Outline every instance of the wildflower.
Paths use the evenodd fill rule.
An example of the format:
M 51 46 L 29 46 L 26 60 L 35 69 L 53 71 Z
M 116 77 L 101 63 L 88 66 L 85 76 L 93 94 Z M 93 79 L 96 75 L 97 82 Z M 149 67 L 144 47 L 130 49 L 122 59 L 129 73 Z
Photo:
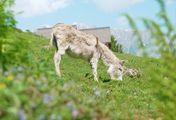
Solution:
M 2 75 L 3 71 L 0 67 L 0 75 L 1 73 Z
M 45 120 L 45 118 L 46 118 L 44 114 L 41 114 L 38 119 L 39 120 Z
M 59 116 L 58 115 L 57 120 L 63 120 L 62 117 L 63 116 Z
M 6 84 L 2 83 L 0 83 L 0 90 L 3 89 L 5 89 L 6 88 Z
M 74 108 L 74 106 L 73 101 L 72 103 L 71 101 L 67 103 L 67 107 L 71 110 L 75 109 Z
M 110 94 L 111 92 L 109 89 L 106 93 L 106 94 Z
M 75 118 L 78 117 L 79 113 L 77 110 L 73 110 L 72 112 L 72 116 Z
M 95 96 L 100 96 L 101 94 L 101 92 L 97 90 L 94 92 Z
M 18 113 L 19 120 L 26 120 L 26 116 L 23 110 L 20 110 Z
M 63 120 L 62 117 L 62 116 L 54 114 L 51 115 L 49 120 Z
M 5 71 L 4 74 L 6 76 L 8 76 L 9 72 L 7 71 Z
M 50 120 L 56 120 L 56 118 L 57 116 L 53 114 L 50 116 Z
M 25 78 L 26 77 L 22 74 L 17 74 L 16 77 L 18 80 L 24 80 Z
M 12 81 L 13 79 L 13 75 L 8 75 L 7 78 L 8 81 Z
M 43 103 L 48 104 L 52 99 L 53 101 L 53 96 L 47 95 L 49 94 L 44 94 L 43 99 Z
M 46 81 L 48 79 L 43 75 L 41 76 L 40 77 L 41 82 L 42 81 Z
M 24 71 L 24 68 L 20 66 L 16 69 L 20 72 Z
M 99 97 L 101 95 L 101 91 L 97 90 L 97 88 L 95 87 L 93 88 L 94 94 L 95 96 Z
M 12 67 L 11 70 L 12 73 L 15 73 L 16 72 L 16 68 L 14 67 Z

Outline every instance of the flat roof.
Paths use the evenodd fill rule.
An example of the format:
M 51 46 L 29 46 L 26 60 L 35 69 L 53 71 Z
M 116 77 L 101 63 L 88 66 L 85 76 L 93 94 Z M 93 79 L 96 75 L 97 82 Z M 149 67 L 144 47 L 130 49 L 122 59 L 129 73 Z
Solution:
M 52 29 L 52 27 L 45 27 L 41 28 L 36 29 L 38 30 L 48 29 Z
M 110 29 L 110 27 L 94 27 L 96 28 L 91 28 L 79 29 L 80 30 L 91 30 L 104 29 Z
M 80 30 L 84 30 L 82 31 L 87 30 L 91 30 L 104 29 L 110 29 L 110 27 L 96 27 L 94 28 L 89 28 L 77 29 Z M 38 30 L 49 29 L 52 29 L 52 27 L 45 27 L 41 28 L 36 29 Z

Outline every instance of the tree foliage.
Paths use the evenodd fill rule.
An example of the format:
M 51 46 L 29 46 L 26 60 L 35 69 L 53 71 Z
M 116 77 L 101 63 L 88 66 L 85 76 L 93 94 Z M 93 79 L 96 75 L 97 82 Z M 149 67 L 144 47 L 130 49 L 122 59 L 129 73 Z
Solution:
M 151 73 L 151 79 L 157 82 L 156 83 L 154 87 L 158 88 L 156 90 L 157 99 L 158 98 L 161 102 L 161 103 L 159 108 L 163 111 L 165 120 L 166 119 L 176 119 L 175 115 L 176 113 L 175 107 L 176 107 L 175 97 L 176 93 L 176 76 L 175 72 L 176 64 L 176 30 L 174 25 L 171 21 L 168 15 L 166 8 L 166 2 L 163 0 L 156 0 L 160 8 L 159 12 L 155 14 L 158 18 L 158 20 L 157 21 L 147 18 L 140 18 L 140 20 L 143 24 L 146 29 L 146 30 L 150 32 L 151 38 L 150 40 L 154 41 L 155 44 L 154 44 L 157 48 L 156 52 L 160 55 L 158 62 L 162 67 L 154 68 L 150 65 L 149 68 L 148 72 Z M 125 13 L 126 18 L 127 18 L 130 25 L 134 30 L 134 34 L 138 40 L 140 44 L 140 48 L 141 48 L 145 51 L 146 48 L 144 47 L 140 33 L 136 23 L 130 15 L 126 14 Z M 156 72 L 152 71 L 152 69 L 156 69 Z
M 111 41 L 110 46 L 111 50 L 115 52 L 123 53 L 123 49 L 121 44 L 117 43 L 117 42 L 116 38 L 112 35 L 111 37 Z
M 20 36 L 15 35 L 23 31 L 21 31 L 16 28 L 16 24 L 15 15 L 12 9 L 11 8 L 14 4 L 14 0 L 1 0 L 0 3 L 0 69 L 2 66 L 2 70 L 5 72 L 10 65 L 14 66 L 20 64 L 29 63 L 30 55 L 29 51 L 30 49 L 28 45 L 30 41 L 31 40 L 24 40 L 24 38 Z
M 1 0 L 0 3 L 0 32 L 1 30 L 0 34 L 0 38 L 4 37 L 9 33 L 7 33 L 10 29 L 15 27 L 16 22 L 14 18 L 14 15 L 12 10 L 10 10 L 10 7 L 14 4 L 14 0 Z

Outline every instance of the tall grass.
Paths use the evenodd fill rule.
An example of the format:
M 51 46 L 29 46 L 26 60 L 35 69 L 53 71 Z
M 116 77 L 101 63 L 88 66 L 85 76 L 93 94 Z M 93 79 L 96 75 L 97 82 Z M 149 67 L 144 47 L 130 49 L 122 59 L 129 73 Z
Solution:
M 152 80 L 155 81 L 155 91 L 158 98 L 161 102 L 161 104 L 157 106 L 160 107 L 161 111 L 163 111 L 165 120 L 166 119 L 176 119 L 175 115 L 176 113 L 176 108 L 175 110 L 176 104 L 175 100 L 176 90 L 176 74 L 175 70 L 176 66 L 176 31 L 175 26 L 171 21 L 168 15 L 166 8 L 166 1 L 162 0 L 156 0 L 160 8 L 159 12 L 155 15 L 160 19 L 156 21 L 148 18 L 140 18 L 140 20 L 143 24 L 146 29 L 146 31 L 149 31 L 151 36 L 151 41 L 154 41 L 154 46 L 156 47 L 156 51 L 153 52 L 156 52 L 160 57 L 158 63 L 162 65 L 164 67 L 159 67 L 159 66 L 155 68 L 152 66 L 148 66 L 148 71 L 150 75 Z M 130 15 L 127 14 L 125 15 L 128 20 L 131 27 L 135 31 L 134 34 L 138 40 L 139 44 L 139 47 L 144 51 L 144 55 L 150 54 L 151 53 L 147 53 L 145 49 L 146 49 L 143 43 L 142 38 L 140 35 L 140 31 L 137 26 L 136 23 Z M 156 69 L 156 71 L 152 70 Z
M 6 38 L 8 34 L 8 33 L 13 31 L 16 24 L 16 20 L 15 22 L 13 11 L 11 10 L 10 9 L 14 3 L 14 0 L 1 0 L 0 3 L 0 68 L 1 66 L 4 71 L 6 68 L 6 64 L 10 61 L 7 61 L 11 58 L 9 57 L 13 58 L 12 53 L 11 55 L 10 51 L 6 50 L 7 47 L 5 46 L 11 46 L 11 49 L 15 49 L 17 47 L 13 47 L 19 44 L 14 44 L 13 41 L 10 41 L 7 39 Z

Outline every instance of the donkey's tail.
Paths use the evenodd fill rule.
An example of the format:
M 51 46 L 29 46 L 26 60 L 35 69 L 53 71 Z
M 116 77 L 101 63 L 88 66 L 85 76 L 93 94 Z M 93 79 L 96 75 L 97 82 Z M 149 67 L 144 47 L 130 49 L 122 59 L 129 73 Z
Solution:
M 96 39 L 96 48 L 98 48 L 99 40 L 97 36 Z
M 49 45 L 50 49 L 53 45 L 56 49 L 56 51 L 58 51 L 58 47 L 56 35 L 55 37 L 54 32 L 53 34 L 52 32 L 50 41 Z

